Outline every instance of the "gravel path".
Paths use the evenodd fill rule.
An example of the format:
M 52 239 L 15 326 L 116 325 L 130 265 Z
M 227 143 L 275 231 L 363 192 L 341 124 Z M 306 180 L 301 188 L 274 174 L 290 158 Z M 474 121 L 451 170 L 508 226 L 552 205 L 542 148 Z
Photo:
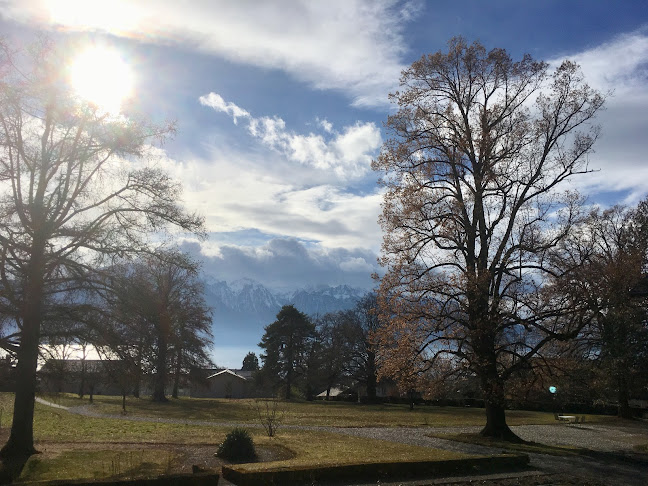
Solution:
M 547 482 L 541 484 L 582 484 L 644 486 L 648 485 L 648 462 L 635 460 L 629 455 L 634 444 L 648 442 L 648 429 L 645 425 L 633 430 L 620 427 L 601 426 L 593 424 L 580 427 L 561 425 L 531 425 L 511 427 L 514 432 L 525 440 L 551 445 L 569 445 L 590 449 L 594 454 L 587 456 L 555 456 L 535 453 L 529 454 L 531 467 L 550 473 L 573 476 L 576 482 Z M 428 436 L 428 434 L 473 433 L 480 431 L 480 427 L 431 428 L 370 428 L 338 429 L 337 433 L 343 433 L 359 437 L 373 438 L 472 454 L 495 454 L 508 451 L 471 444 L 456 442 Z M 396 484 L 436 484 L 432 482 L 415 482 Z M 518 485 L 531 484 L 522 476 Z M 468 484 L 476 484 L 474 477 Z M 491 484 L 501 484 L 497 481 Z M 380 483 L 385 486 L 389 483 Z
M 638 422 L 634 428 L 589 424 L 570 426 L 564 424 L 548 425 L 528 425 L 511 427 L 514 432 L 524 440 L 551 445 L 565 445 L 583 448 L 593 451 L 590 456 L 552 456 L 544 454 L 529 454 L 532 466 L 544 472 L 572 475 L 583 480 L 582 484 L 609 484 L 635 486 L 648 486 L 648 461 L 633 459 L 631 452 L 634 445 L 648 442 L 648 424 Z M 420 428 L 398 427 L 389 428 L 381 427 L 344 428 L 317 426 L 281 425 L 282 429 L 318 430 L 354 436 L 473 454 L 497 454 L 505 451 L 494 448 L 441 439 L 428 435 L 478 432 L 481 427 L 430 427 Z M 66 407 L 36 398 L 39 403 L 89 417 L 106 418 L 140 422 L 152 422 L 190 425 L 261 428 L 261 424 L 221 422 L 96 413 L 90 406 Z M 407 484 L 441 484 L 429 482 L 413 482 Z M 519 484 L 527 484 L 521 476 Z

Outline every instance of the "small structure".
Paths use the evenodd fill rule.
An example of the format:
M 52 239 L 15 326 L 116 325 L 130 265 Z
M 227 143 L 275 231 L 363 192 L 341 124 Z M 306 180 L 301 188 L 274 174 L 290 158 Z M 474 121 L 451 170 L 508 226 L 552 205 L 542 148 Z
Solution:
M 195 398 L 247 398 L 253 396 L 253 393 L 251 380 L 252 372 L 240 370 L 219 369 L 213 370 L 200 370 L 193 373 L 194 377 L 191 381 L 191 386 L 190 395 Z M 210 371 L 214 373 L 204 373 Z M 197 375 L 204 375 L 201 377 Z
M 338 385 L 330 388 L 329 399 L 340 400 L 357 399 L 359 393 L 361 399 L 367 398 L 366 385 L 362 383 L 356 383 L 351 386 Z M 401 395 L 395 382 L 390 379 L 381 379 L 376 386 L 376 398 L 381 399 L 390 399 L 401 398 Z M 325 390 L 316 396 L 317 399 L 326 400 L 327 395 L 327 391 Z
M 351 396 L 353 391 L 347 387 L 346 388 L 336 387 L 332 387 L 329 394 L 329 398 L 339 398 Z M 326 399 L 327 395 L 327 391 L 325 390 L 317 395 L 316 396 L 317 399 Z

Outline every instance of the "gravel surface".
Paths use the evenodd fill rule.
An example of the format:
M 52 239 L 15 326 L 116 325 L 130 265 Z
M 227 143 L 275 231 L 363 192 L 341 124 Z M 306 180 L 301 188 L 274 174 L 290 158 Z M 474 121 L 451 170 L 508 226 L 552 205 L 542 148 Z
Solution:
M 589 449 L 594 452 L 590 456 L 555 456 L 543 454 L 529 454 L 531 467 L 549 476 L 535 483 L 525 476 L 516 476 L 505 481 L 488 476 L 484 478 L 477 477 L 453 479 L 450 483 L 445 479 L 440 482 L 421 481 L 389 483 L 380 483 L 385 486 L 393 484 L 414 485 L 439 484 L 465 484 L 504 485 L 514 484 L 571 485 L 613 485 L 644 486 L 648 485 L 648 463 L 644 457 L 638 460 L 630 453 L 634 444 L 648 442 L 648 427 L 644 424 L 637 424 L 637 428 L 603 426 L 596 424 L 579 427 L 559 424 L 555 425 L 533 425 L 512 427 L 513 431 L 525 440 L 551 445 L 570 445 Z M 428 434 L 467 433 L 477 433 L 480 427 L 468 427 L 430 428 L 370 428 L 338 429 L 338 432 L 361 437 L 372 438 L 473 454 L 495 454 L 507 451 L 471 444 L 456 442 L 428 436 Z

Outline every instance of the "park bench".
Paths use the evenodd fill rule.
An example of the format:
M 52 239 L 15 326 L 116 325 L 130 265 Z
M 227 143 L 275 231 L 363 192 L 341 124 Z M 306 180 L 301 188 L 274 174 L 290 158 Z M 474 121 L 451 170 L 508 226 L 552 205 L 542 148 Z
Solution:
M 559 421 L 563 422 L 567 422 L 569 424 L 578 424 L 580 419 L 581 422 L 584 422 L 585 418 L 584 416 L 580 417 L 573 415 L 561 415 L 556 412 L 554 412 L 554 418 Z

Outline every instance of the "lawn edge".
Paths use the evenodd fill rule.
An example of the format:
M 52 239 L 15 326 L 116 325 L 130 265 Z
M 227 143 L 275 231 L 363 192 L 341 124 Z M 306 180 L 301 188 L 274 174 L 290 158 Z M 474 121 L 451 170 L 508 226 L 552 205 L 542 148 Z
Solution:
M 368 463 L 338 464 L 327 465 L 270 467 L 264 470 L 248 470 L 245 465 L 222 466 L 222 478 L 241 486 L 252 486 L 272 484 L 299 484 L 305 481 L 340 480 L 362 479 L 364 481 L 382 480 L 400 478 L 412 478 L 426 476 L 450 475 L 459 473 L 468 475 L 507 469 L 507 470 L 525 467 L 529 462 L 529 456 L 525 454 L 500 454 L 502 455 L 467 458 L 463 459 L 450 459 L 434 461 L 411 461 Z

